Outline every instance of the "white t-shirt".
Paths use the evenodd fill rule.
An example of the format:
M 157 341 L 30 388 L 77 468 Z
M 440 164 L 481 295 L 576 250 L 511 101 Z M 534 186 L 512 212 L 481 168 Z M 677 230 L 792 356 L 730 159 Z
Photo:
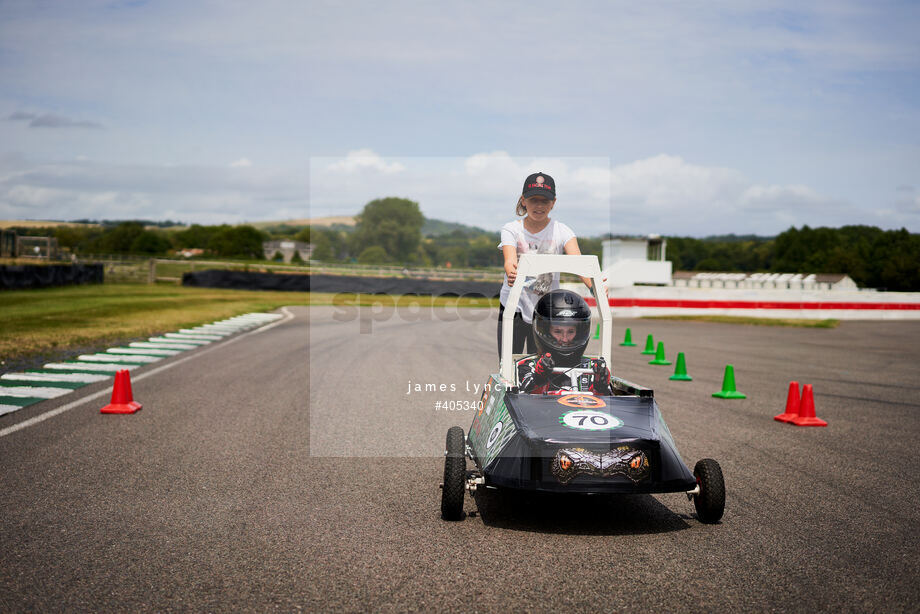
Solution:
M 523 220 L 515 220 L 504 225 L 501 230 L 501 241 L 498 248 L 508 245 L 516 247 L 518 255 L 525 253 L 563 254 L 565 244 L 576 235 L 567 225 L 552 219 L 543 230 L 534 234 L 524 229 Z M 524 321 L 531 324 L 534 307 L 542 295 L 551 290 L 559 288 L 559 272 L 539 275 L 532 285 L 523 289 L 519 302 L 517 311 L 521 312 Z M 501 304 L 505 306 L 511 291 L 506 274 L 500 295 Z

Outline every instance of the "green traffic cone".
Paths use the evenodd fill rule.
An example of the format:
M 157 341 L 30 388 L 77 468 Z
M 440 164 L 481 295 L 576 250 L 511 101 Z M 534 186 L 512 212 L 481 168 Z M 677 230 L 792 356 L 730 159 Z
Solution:
M 685 360 L 685 356 L 683 352 L 679 352 L 677 358 L 675 373 L 668 380 L 687 381 L 692 381 L 692 377 L 687 372 Z
M 596 330 L 594 335 L 594 339 L 599 339 L 600 337 L 600 324 L 598 323 L 596 327 Z
M 737 391 L 735 381 L 733 365 L 726 365 L 721 392 L 713 393 L 713 397 L 729 399 L 742 399 L 746 398 L 746 395 Z
M 633 347 L 637 345 L 632 341 L 631 334 L 631 329 L 627 328 L 625 332 L 625 337 L 623 342 L 619 346 Z
M 653 360 L 648 363 L 654 365 L 668 365 L 672 364 L 671 361 L 666 360 L 665 355 L 665 351 L 663 342 L 659 342 L 657 347 L 657 351 Z
M 652 334 L 648 334 L 645 349 L 640 354 L 647 355 L 655 355 L 655 350 L 653 336 Z

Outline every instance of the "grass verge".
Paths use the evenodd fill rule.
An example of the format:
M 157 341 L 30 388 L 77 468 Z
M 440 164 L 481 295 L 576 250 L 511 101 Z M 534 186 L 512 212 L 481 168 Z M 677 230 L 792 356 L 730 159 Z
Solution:
M 149 336 L 214 321 L 247 312 L 272 310 L 284 305 L 307 304 L 309 293 L 248 291 L 199 288 L 168 285 L 104 284 L 0 292 L 0 312 L 2 319 L 0 330 L 0 358 L 5 362 L 63 348 L 122 342 L 127 339 Z
M 770 326 L 804 327 L 811 328 L 836 328 L 839 324 L 839 320 L 833 319 L 814 320 L 810 319 L 790 319 L 760 318 L 736 316 L 703 315 L 693 316 L 674 316 L 647 316 L 642 319 L 655 319 L 712 322 L 753 325 Z
M 341 293 L 278 292 L 199 288 L 161 284 L 103 284 L 0 292 L 0 370 L 30 357 L 53 354 L 70 349 L 121 344 L 127 340 L 151 336 L 254 311 L 269 311 L 285 305 L 390 306 L 430 307 L 434 306 L 497 307 L 498 299 L 463 297 L 400 296 Z

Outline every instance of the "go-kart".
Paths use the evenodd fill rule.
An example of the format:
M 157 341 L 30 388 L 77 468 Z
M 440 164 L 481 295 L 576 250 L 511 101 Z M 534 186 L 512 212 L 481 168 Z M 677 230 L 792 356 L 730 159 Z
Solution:
M 724 513 L 725 489 L 721 468 L 714 459 L 701 459 L 692 472 L 682 460 L 655 400 L 652 390 L 612 375 L 611 380 L 612 396 L 599 396 L 587 391 L 589 369 L 556 367 L 554 371 L 568 374 L 572 389 L 532 395 L 521 391 L 515 366 L 522 355 L 512 355 L 512 325 L 502 327 L 502 348 L 499 372 L 488 377 L 467 435 L 459 425 L 447 431 L 441 507 L 444 520 L 462 520 L 465 490 L 473 495 L 478 488 L 499 488 L 564 493 L 616 494 L 684 492 L 694 503 L 699 521 L 717 523 Z M 560 271 L 591 278 L 595 289 L 604 287 L 596 256 L 574 256 L 523 254 L 519 259 L 517 276 L 503 314 L 514 314 L 524 285 L 541 273 Z M 610 309 L 607 300 L 597 300 L 600 322 L 601 355 L 609 366 L 611 362 Z M 476 469 L 467 472 L 466 457 L 474 461 Z

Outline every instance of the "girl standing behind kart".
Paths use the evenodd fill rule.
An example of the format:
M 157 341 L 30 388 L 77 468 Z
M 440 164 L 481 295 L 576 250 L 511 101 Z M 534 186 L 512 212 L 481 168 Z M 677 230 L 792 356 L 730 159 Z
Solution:
M 501 318 L 517 272 L 518 256 L 523 253 L 560 254 L 577 255 L 581 254 L 575 234 L 568 226 L 548 217 L 556 201 L 555 182 L 549 175 L 540 172 L 529 175 L 525 180 L 522 192 L 517 203 L 516 214 L 525 218 L 507 223 L 501 228 L 501 241 L 498 247 L 503 250 L 505 277 L 500 296 L 500 306 L 498 328 L 498 350 L 501 357 L 502 333 Z M 559 272 L 542 274 L 523 289 L 514 318 L 512 355 L 522 353 L 526 342 L 527 354 L 536 352 L 533 334 L 532 319 L 534 307 L 541 296 L 554 289 L 559 289 Z M 583 278 L 587 286 L 591 288 L 591 280 Z

